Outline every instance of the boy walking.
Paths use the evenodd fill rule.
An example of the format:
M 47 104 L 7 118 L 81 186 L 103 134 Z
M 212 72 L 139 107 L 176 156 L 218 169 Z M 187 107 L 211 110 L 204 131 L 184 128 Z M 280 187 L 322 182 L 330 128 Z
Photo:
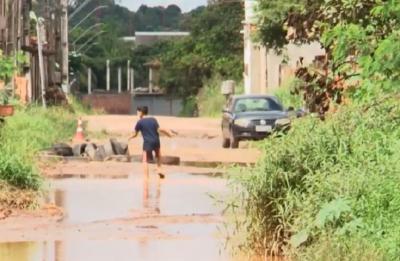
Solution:
M 173 135 L 171 131 L 161 129 L 157 121 L 154 117 L 148 117 L 148 106 L 142 106 L 137 108 L 137 113 L 139 120 L 136 125 L 133 135 L 128 139 L 130 140 L 137 137 L 140 131 L 143 138 L 143 164 L 144 174 L 149 176 L 149 170 L 148 163 L 153 161 L 153 151 L 156 157 L 157 163 L 157 173 L 162 180 L 166 176 L 162 173 L 161 164 L 161 160 L 160 141 L 159 134 L 162 133 L 168 136 L 168 137 L 172 137 Z

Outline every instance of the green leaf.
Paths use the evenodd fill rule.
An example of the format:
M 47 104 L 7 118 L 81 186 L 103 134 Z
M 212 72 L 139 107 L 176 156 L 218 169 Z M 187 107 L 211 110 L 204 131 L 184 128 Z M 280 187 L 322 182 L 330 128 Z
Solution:
M 316 218 L 315 223 L 317 227 L 322 228 L 329 222 L 332 222 L 338 220 L 341 216 L 343 214 L 351 211 L 351 209 L 347 201 L 343 199 L 339 198 L 332 201 L 323 205 Z
M 295 248 L 299 247 L 299 246 L 307 241 L 309 237 L 309 234 L 307 230 L 303 230 L 298 233 L 292 236 L 289 243 L 290 243 L 293 248 Z

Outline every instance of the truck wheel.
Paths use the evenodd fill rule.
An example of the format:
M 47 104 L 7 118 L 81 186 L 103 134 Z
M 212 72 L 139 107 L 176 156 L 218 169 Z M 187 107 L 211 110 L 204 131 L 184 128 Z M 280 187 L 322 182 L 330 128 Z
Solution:
M 223 136 L 222 147 L 225 148 L 230 148 L 231 143 L 230 145 L 230 139 L 228 138 L 224 138 Z

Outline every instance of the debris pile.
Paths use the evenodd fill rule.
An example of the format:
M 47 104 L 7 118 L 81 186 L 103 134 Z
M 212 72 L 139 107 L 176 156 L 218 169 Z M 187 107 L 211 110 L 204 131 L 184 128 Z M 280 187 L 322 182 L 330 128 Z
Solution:
M 86 158 L 92 161 L 106 161 L 112 159 L 122 161 L 129 161 L 128 152 L 128 143 L 120 142 L 115 139 L 111 139 L 102 145 L 98 145 L 94 143 L 82 143 L 72 146 L 63 143 L 55 144 L 50 151 L 50 153 L 57 156 L 68 157 L 75 157 Z

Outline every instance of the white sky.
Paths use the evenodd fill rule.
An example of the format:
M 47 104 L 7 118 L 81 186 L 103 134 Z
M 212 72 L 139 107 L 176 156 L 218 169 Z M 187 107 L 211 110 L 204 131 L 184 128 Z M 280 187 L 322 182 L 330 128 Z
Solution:
M 116 0 L 116 4 L 117 3 L 130 9 L 134 11 L 135 11 L 143 4 L 150 6 L 167 6 L 171 4 L 175 4 L 179 6 L 183 11 L 183 12 L 187 12 L 199 6 L 207 4 L 207 0 Z

